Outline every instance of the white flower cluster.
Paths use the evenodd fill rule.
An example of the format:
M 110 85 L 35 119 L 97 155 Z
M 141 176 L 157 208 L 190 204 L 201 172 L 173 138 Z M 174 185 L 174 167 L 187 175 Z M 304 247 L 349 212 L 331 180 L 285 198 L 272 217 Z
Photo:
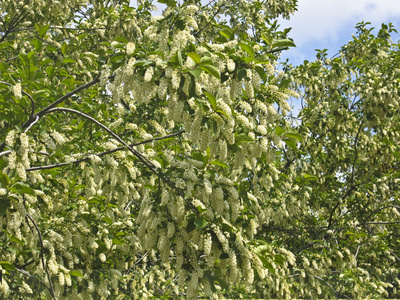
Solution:
M 17 136 L 17 132 L 14 130 L 10 130 L 7 134 L 5 140 L 6 145 L 12 147 L 14 144 Z
M 126 52 L 128 55 L 132 55 L 135 51 L 135 44 L 132 42 L 128 42 L 126 46 Z
M 22 92 L 21 83 L 20 82 L 16 83 L 13 87 L 13 90 L 14 96 L 18 99 L 22 97 Z
M 144 76 L 144 81 L 146 82 L 150 82 L 153 77 L 154 72 L 154 68 L 152 67 L 151 67 L 147 68 L 147 69 Z

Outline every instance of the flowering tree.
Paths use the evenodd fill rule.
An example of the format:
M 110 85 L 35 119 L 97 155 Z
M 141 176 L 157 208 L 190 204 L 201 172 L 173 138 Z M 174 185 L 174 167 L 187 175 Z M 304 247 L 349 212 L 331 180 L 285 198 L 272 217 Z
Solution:
M 288 156 L 289 162 L 297 163 L 295 168 L 303 174 L 297 181 L 312 180 L 312 184 L 301 190 L 301 194 L 306 196 L 307 212 L 303 211 L 300 217 L 291 218 L 289 226 L 275 226 L 286 230 L 284 235 L 279 235 L 279 244 L 286 244 L 298 258 L 296 264 L 300 292 L 307 294 L 312 290 L 321 295 L 330 295 L 337 298 L 398 297 L 400 285 L 399 270 L 400 263 L 399 252 L 400 215 L 399 188 L 400 147 L 399 142 L 399 63 L 400 55 L 398 45 L 391 42 L 390 35 L 395 30 L 391 24 L 382 26 L 377 35 L 373 35 L 369 23 L 360 23 L 356 25 L 357 33 L 347 45 L 343 46 L 339 54 L 331 59 L 327 57 L 326 50 L 319 51 L 315 62 L 309 62 L 288 71 L 288 76 L 298 84 L 305 103 L 301 110 L 299 130 L 303 140 L 298 153 Z M 278 233 L 272 228 L 267 234 Z M 295 195 L 294 202 L 301 197 Z
M 279 31 L 275 18 L 287 17 L 295 11 L 297 1 L 293 0 L 184 2 L 161 0 L 166 6 L 161 16 L 154 16 L 152 1 L 141 1 L 134 7 L 127 1 L 28 1 L 1 1 L 0 36 L 0 228 L 1 292 L 3 296 L 85 299 L 166 297 L 184 295 L 188 298 L 249 295 L 253 297 L 317 297 L 322 294 L 339 297 L 396 295 L 399 260 L 395 253 L 398 248 L 397 214 L 398 136 L 397 70 L 398 50 L 391 47 L 387 27 L 375 37 L 363 26 L 359 25 L 360 35 L 344 48 L 340 56 L 329 62 L 321 51 L 316 62 L 277 72 L 278 53 L 295 45 L 287 36 L 289 30 Z M 295 83 L 307 101 L 301 113 L 301 125 L 293 125 L 287 100 L 297 96 Z M 379 258 L 378 267 L 371 263 Z

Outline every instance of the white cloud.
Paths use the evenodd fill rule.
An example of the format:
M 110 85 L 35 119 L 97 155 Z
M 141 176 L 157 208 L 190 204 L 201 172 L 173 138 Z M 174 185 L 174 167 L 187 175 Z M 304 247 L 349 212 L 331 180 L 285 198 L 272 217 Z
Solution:
M 400 26 L 400 1 L 398 0 L 309 0 L 300 0 L 298 10 L 290 20 L 281 22 L 283 27 L 293 27 L 291 34 L 299 46 L 310 41 L 329 39 L 332 40 L 337 40 L 341 34 L 343 30 L 348 31 L 354 27 L 357 22 L 362 21 L 369 21 L 376 27 L 385 22 L 393 22 L 395 25 Z
M 297 47 L 283 54 L 284 58 L 289 57 L 292 62 L 299 63 L 305 59 L 313 59 L 315 55 L 314 49 L 329 49 L 332 56 L 344 44 L 351 39 L 351 33 L 356 33 L 354 27 L 359 21 L 372 22 L 371 26 L 378 28 L 384 23 L 392 22 L 396 28 L 400 29 L 400 0 L 299 0 L 298 10 L 290 20 L 281 20 L 281 28 L 292 27 L 292 31 L 288 34 L 295 40 Z M 399 35 L 395 35 L 395 40 L 399 39 Z

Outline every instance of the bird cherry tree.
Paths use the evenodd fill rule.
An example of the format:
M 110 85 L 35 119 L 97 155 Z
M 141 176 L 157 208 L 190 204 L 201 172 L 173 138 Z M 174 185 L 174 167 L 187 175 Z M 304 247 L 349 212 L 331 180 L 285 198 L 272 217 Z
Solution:
M 398 50 L 390 40 L 391 26 L 383 27 L 376 37 L 366 24 L 359 24 L 357 36 L 330 61 L 321 50 L 316 61 L 293 68 L 287 65 L 281 72 L 277 62 L 280 52 L 294 46 L 287 29 L 280 30 L 276 20 L 280 16 L 287 18 L 296 10 L 296 0 L 241 1 L 215 0 L 211 2 L 159 0 L 166 7 L 157 17 L 153 1 L 103 1 L 74 0 L 62 1 L 25 0 L 18 1 L 1 1 L 0 36 L 0 216 L 1 292 L 4 297 L 71 299 L 122 299 L 158 297 L 251 297 L 255 298 L 396 297 L 399 288 L 398 227 L 398 76 Z M 304 102 L 297 125 L 290 111 L 289 98 L 300 95 Z
M 167 6 L 159 17 L 154 15 L 155 5 L 150 1 L 139 1 L 135 7 L 127 1 L 54 1 L 1 1 L 1 63 L 0 102 L 1 120 L 0 163 L 2 296 L 95 299 L 185 295 L 189 298 L 230 293 L 289 296 L 290 286 L 285 278 L 295 261 L 294 254 L 278 244 L 256 238 L 259 230 L 272 219 L 282 218 L 282 212 L 271 212 L 270 201 L 279 202 L 281 196 L 271 198 L 269 191 L 280 177 L 279 151 L 294 145 L 295 131 L 283 117 L 290 109 L 286 99 L 297 94 L 289 90 L 283 73 L 276 71 L 277 53 L 295 45 L 287 36 L 288 30 L 279 31 L 275 19 L 279 16 L 287 17 L 296 10 L 296 1 L 214 1 L 204 4 L 199 1 L 159 1 Z

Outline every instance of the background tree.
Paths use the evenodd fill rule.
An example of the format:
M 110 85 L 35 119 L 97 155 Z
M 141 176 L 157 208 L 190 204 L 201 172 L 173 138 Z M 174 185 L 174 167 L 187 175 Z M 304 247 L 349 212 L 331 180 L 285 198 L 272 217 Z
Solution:
M 338 58 L 328 61 L 322 50 L 316 62 L 277 72 L 278 53 L 295 45 L 287 36 L 289 30 L 279 31 L 276 17 L 287 17 L 296 10 L 296 1 L 212 1 L 204 5 L 194 1 L 180 2 L 160 1 L 168 6 L 160 16 L 152 16 L 153 2 L 143 1 L 133 8 L 128 1 L 33 1 L 1 3 L 0 86 L 0 225 L 4 233 L 0 238 L 1 267 L 3 276 L 0 289 L 3 296 L 98 299 L 185 295 L 189 298 L 222 295 L 226 297 L 248 296 L 262 298 L 316 297 L 330 295 L 338 297 L 396 296 L 399 261 L 396 253 L 398 200 L 396 185 L 398 116 L 396 64 L 398 53 L 388 38 L 392 27 L 383 28 L 376 38 L 360 23 L 358 36 L 344 48 Z M 294 125 L 287 99 L 297 96 L 295 82 L 307 103 L 300 112 L 301 124 Z
M 304 101 L 299 116 L 299 131 L 304 140 L 297 155 L 288 156 L 288 163 L 294 164 L 300 176 L 296 179 L 301 186 L 310 181 L 303 189 L 299 188 L 299 193 L 306 196 L 307 209 L 298 216 L 290 218 L 290 225 L 285 227 L 284 236 L 272 227 L 269 232 L 296 254 L 298 290 L 313 291 L 314 295 L 328 295 L 339 298 L 380 297 L 394 298 L 398 296 L 399 280 L 399 189 L 399 91 L 398 63 L 399 59 L 398 44 L 392 44 L 390 33 L 395 31 L 392 24 L 382 26 L 376 36 L 372 34 L 373 28 L 367 23 L 360 23 L 356 25 L 357 33 L 347 45 L 343 46 L 340 52 L 331 59 L 327 58 L 326 50 L 319 51 L 315 62 L 305 61 L 303 65 L 287 71 L 288 76 L 298 83 Z M 281 231 L 282 226 L 275 226 Z

